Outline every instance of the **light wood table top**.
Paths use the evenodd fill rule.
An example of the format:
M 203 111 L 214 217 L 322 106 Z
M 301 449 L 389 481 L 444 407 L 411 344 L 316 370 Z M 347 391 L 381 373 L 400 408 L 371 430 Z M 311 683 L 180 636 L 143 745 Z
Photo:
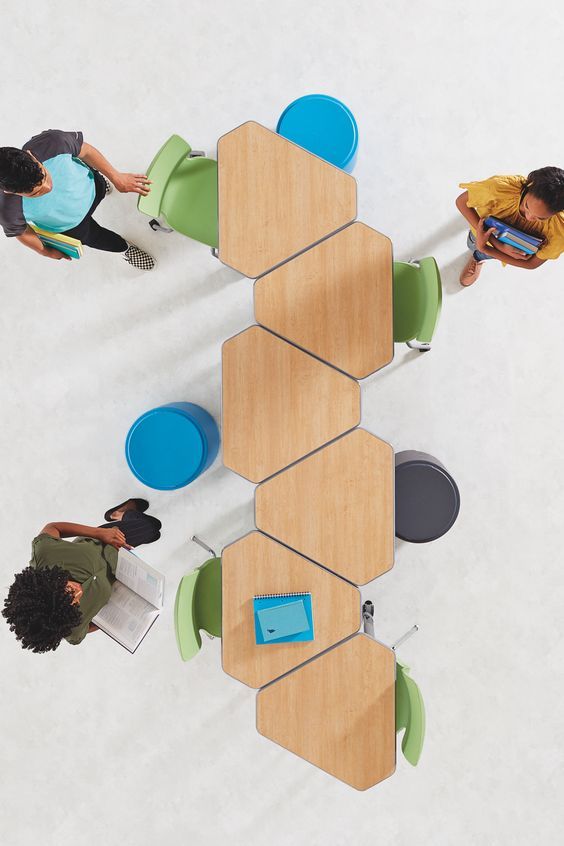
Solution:
M 258 486 L 255 493 L 256 527 L 357 584 L 365 584 L 390 569 L 394 561 L 394 454 L 391 446 L 363 429 L 356 429 Z
M 219 259 L 249 277 L 256 277 L 355 219 L 356 215 L 356 183 L 354 178 L 261 125 L 250 120 L 219 139 L 218 147 Z
M 362 223 L 356 222 L 259 279 L 254 285 L 255 315 L 257 322 L 360 380 L 389 363 L 393 357 L 392 246 L 388 238 Z
M 263 735 L 358 790 L 366 790 L 394 773 L 396 759 L 395 708 L 395 656 L 393 651 L 364 634 L 360 633 L 264 688 L 257 694 L 257 729 Z
M 360 423 L 360 388 L 357 382 L 262 328 L 253 326 L 223 344 L 222 415 L 223 459 L 225 465 L 253 482 L 259 482 Z
M 254 531 L 224 549 L 222 556 L 222 662 L 225 672 L 252 687 L 258 688 L 319 653 L 358 630 L 361 621 L 360 594 L 356 587 L 306 559 L 259 532 Z M 309 642 L 257 645 L 255 639 L 253 601 L 254 595 L 311 591 L 314 632 L 314 640 Z

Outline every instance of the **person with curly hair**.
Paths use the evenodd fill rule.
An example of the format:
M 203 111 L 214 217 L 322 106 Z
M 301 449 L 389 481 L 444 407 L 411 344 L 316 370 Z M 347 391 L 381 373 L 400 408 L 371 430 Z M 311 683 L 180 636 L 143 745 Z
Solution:
M 504 264 L 530 270 L 538 268 L 547 260 L 556 260 L 564 251 L 564 170 L 553 165 L 532 171 L 528 176 L 494 176 L 482 181 L 463 183 L 458 186 L 466 190 L 456 199 L 456 206 L 470 225 L 467 244 L 471 254 L 460 275 L 460 285 L 468 287 L 476 282 L 486 261 L 496 259 Z M 485 227 L 485 220 L 490 215 L 525 233 L 540 238 L 543 242 L 535 255 L 530 255 L 494 237 L 494 229 Z
M 63 638 L 72 644 L 79 644 L 88 633 L 97 630 L 91 620 L 109 600 L 115 578 L 119 549 L 155 542 L 160 536 L 161 521 L 145 513 L 150 503 L 141 499 L 129 499 L 106 512 L 105 519 L 111 521 L 98 527 L 65 522 L 52 522 L 47 524 L 32 542 L 32 557 L 28 566 L 16 575 L 4 603 L 3 616 L 23 647 L 39 653 L 56 650 Z M 73 537 L 73 543 L 64 539 Z

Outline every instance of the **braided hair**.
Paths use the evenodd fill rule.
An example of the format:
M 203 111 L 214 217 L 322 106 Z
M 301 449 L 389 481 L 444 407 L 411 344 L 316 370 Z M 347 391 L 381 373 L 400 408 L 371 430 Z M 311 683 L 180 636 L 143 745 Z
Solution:
M 61 639 L 68 636 L 81 620 L 81 612 L 79 606 L 73 603 L 73 594 L 69 592 L 67 582 L 72 579 L 69 572 L 57 566 L 47 569 L 37 569 L 29 566 L 16 575 L 5 600 L 2 614 L 24 649 L 30 649 L 35 652 L 45 652 L 54 650 L 59 646 Z

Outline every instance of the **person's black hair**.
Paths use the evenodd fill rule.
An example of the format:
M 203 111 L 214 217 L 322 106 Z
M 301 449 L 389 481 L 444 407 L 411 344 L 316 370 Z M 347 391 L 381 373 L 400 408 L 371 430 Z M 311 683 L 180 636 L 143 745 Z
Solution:
M 531 172 L 528 176 L 526 184 L 527 191 L 543 202 L 552 214 L 559 212 L 564 210 L 564 170 L 553 166 L 548 166 Z
M 10 147 L 0 147 L 0 189 L 13 193 L 31 193 L 36 186 L 43 180 L 44 174 L 38 162 L 27 152 L 18 148 Z
M 9 590 L 2 613 L 10 628 L 21 642 L 23 648 L 38 652 L 45 652 L 57 649 L 63 637 L 68 636 L 81 620 L 81 612 L 78 604 L 73 604 L 73 595 L 68 589 L 67 582 L 72 579 L 70 573 L 57 566 L 47 569 L 37 569 L 29 566 L 17 574 Z

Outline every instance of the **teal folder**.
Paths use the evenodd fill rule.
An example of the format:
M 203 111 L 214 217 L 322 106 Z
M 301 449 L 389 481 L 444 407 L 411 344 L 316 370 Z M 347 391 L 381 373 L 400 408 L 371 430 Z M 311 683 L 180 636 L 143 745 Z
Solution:
M 257 645 L 276 643 L 299 642 L 312 641 L 314 637 L 312 606 L 310 593 L 289 593 L 287 594 L 274 594 L 255 596 L 253 601 L 255 629 L 255 637 Z

